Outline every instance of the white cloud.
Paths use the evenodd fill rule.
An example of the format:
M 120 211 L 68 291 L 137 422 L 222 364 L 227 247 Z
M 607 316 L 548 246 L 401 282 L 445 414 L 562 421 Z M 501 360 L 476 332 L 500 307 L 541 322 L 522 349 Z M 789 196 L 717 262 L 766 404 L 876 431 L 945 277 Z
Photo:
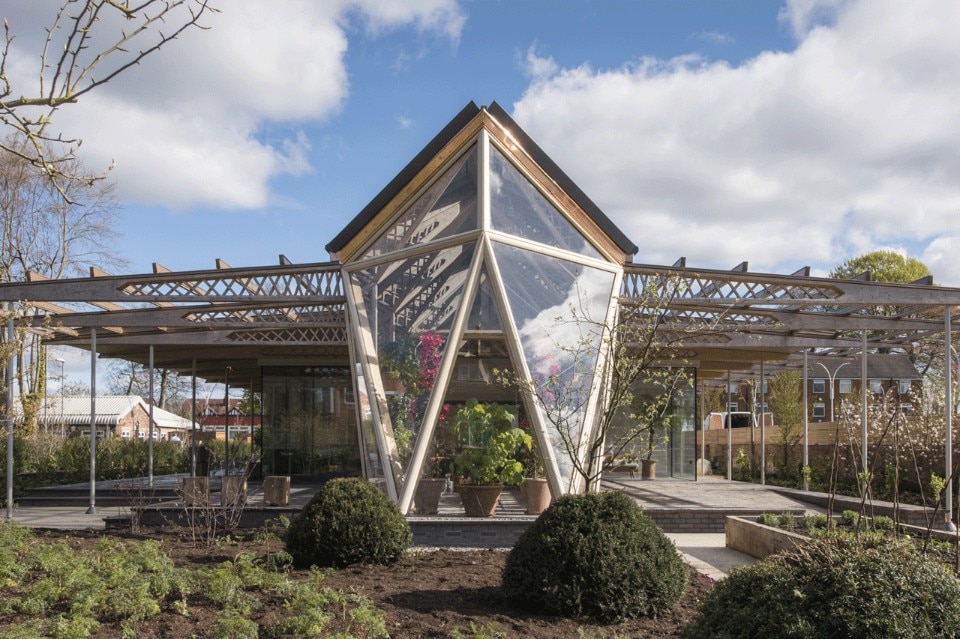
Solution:
M 717 31 L 699 31 L 693 35 L 694 38 L 711 43 L 720 45 L 729 44 L 734 42 L 734 38 L 729 34 Z
M 465 18 L 455 0 L 423 0 L 402 3 L 372 0 L 285 0 L 281 3 L 252 0 L 215 1 L 220 11 L 201 20 L 210 29 L 188 31 L 164 50 L 57 114 L 55 124 L 68 135 L 84 138 L 83 158 L 92 170 L 116 162 L 115 174 L 122 197 L 143 203 L 182 207 L 195 206 L 238 208 L 263 206 L 270 198 L 270 179 L 281 174 L 300 175 L 310 170 L 307 158 L 308 143 L 295 127 L 329 118 L 338 112 L 350 88 L 344 58 L 348 46 L 347 31 L 351 20 L 361 20 L 374 35 L 390 28 L 411 27 L 457 42 Z M 20 69 L 25 58 L 38 55 L 43 26 L 51 20 L 58 2 L 29 2 L 30 9 L 18 14 L 11 25 L 16 35 L 13 64 Z
M 832 22 L 838 12 L 849 0 L 788 0 L 781 9 L 778 16 L 781 22 L 787 23 L 796 37 L 800 38 L 806 35 L 810 30 L 816 26 Z
M 552 57 L 544 57 L 538 54 L 535 46 L 529 47 L 521 64 L 524 71 L 527 76 L 537 82 L 545 81 L 560 71 L 560 67 Z
M 794 0 L 783 10 L 802 38 L 793 52 L 765 52 L 737 66 L 690 56 L 671 60 L 643 60 L 615 69 L 572 68 L 534 79 L 514 108 L 514 117 L 640 247 L 639 262 L 668 263 L 686 255 L 691 265 L 731 267 L 746 259 L 754 269 L 789 271 L 808 264 L 823 272 L 848 257 L 879 246 L 930 246 L 940 235 L 956 235 L 960 205 L 960 120 L 956 116 L 960 87 L 953 79 L 960 70 L 960 49 L 954 42 L 960 27 L 960 3 L 944 0 L 921 0 L 912 3 L 824 2 Z M 933 269 L 939 283 L 959 274 Z

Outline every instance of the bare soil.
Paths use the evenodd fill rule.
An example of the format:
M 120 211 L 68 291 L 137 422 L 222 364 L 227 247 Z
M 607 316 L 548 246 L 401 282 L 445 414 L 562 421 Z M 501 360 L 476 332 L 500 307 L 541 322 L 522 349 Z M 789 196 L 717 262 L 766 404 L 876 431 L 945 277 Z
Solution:
M 588 619 L 569 619 L 537 614 L 517 607 L 501 595 L 499 584 L 507 552 L 484 550 L 445 550 L 414 550 L 397 563 L 389 566 L 354 566 L 331 573 L 325 585 L 367 596 L 385 613 L 388 633 L 395 638 L 447 638 L 457 631 L 468 637 L 529 637 L 559 639 L 594 639 L 620 637 L 679 637 L 681 629 L 695 615 L 698 605 L 712 586 L 712 580 L 693 571 L 683 598 L 673 610 L 655 619 L 640 619 L 613 625 L 598 624 Z M 179 565 L 197 568 L 232 560 L 242 551 L 265 557 L 283 548 L 283 542 L 242 540 L 211 547 L 192 542 L 174 533 L 135 536 L 128 533 L 114 533 L 38 531 L 40 538 L 66 540 L 76 548 L 93 544 L 101 535 L 110 534 L 128 539 L 161 538 L 165 552 Z M 179 613 L 171 606 L 164 608 L 161 614 L 135 627 L 135 637 L 149 639 L 210 636 L 218 610 L 192 605 L 188 616 Z M 283 600 L 268 597 L 251 619 L 264 628 L 284 612 Z M 106 622 L 90 635 L 97 639 L 110 639 L 123 637 L 119 625 Z M 307 571 L 292 571 L 291 578 L 306 577 Z M 11 619 L 1 619 L 0 634 L 4 631 Z

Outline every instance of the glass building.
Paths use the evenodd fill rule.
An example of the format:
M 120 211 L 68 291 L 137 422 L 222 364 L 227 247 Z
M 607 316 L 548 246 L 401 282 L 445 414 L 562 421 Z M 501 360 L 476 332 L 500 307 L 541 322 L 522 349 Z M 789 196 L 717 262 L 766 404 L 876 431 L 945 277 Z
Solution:
M 351 364 L 355 371 L 365 474 L 382 482 L 403 508 L 411 502 L 416 481 L 431 450 L 444 446 L 444 419 L 471 399 L 509 404 L 514 415 L 535 437 L 554 495 L 581 489 L 570 459 L 569 441 L 590 436 L 602 395 L 602 334 L 614 315 L 626 256 L 635 250 L 605 218 L 590 215 L 596 208 L 583 197 L 582 204 L 559 186 L 570 181 L 551 165 L 552 173 L 536 160 L 543 155 L 498 106 L 477 111 L 398 192 L 381 206 L 380 199 L 327 248 L 340 256 L 348 313 Z M 566 397 L 552 404 L 531 397 L 524 384 L 506 380 L 526 380 L 563 386 Z
M 609 391 L 608 329 L 624 310 L 658 305 L 678 328 L 691 321 L 710 321 L 713 332 L 679 341 L 668 366 L 687 369 L 686 386 L 662 410 L 670 425 L 655 451 L 657 477 L 694 479 L 698 452 L 697 385 L 781 362 L 813 349 L 835 352 L 860 348 L 867 330 L 872 344 L 894 345 L 941 332 L 960 302 L 960 291 L 921 282 L 905 285 L 811 277 L 807 268 L 790 275 L 751 274 L 744 264 L 729 271 L 688 268 L 683 259 L 668 267 L 633 263 L 638 249 L 496 103 L 484 108 L 470 103 L 326 246 L 330 261 L 295 265 L 282 256 L 278 265 L 175 273 L 158 266 L 153 273 L 0 284 L 0 300 L 19 304 L 18 317 L 48 343 L 70 345 L 262 393 L 262 431 L 257 435 L 263 473 L 316 479 L 336 474 L 360 474 L 377 483 L 407 512 L 420 477 L 457 445 L 470 445 L 470 432 L 453 438 L 450 417 L 471 400 L 501 405 L 536 441 L 553 496 L 585 488 L 574 462 L 609 452 L 603 442 L 590 453 Z M 636 419 L 623 409 L 605 431 L 613 438 L 635 426 Z M 868 312 L 880 303 L 909 310 L 895 317 L 880 317 Z M 656 395 L 657 389 L 637 386 L 636 396 Z

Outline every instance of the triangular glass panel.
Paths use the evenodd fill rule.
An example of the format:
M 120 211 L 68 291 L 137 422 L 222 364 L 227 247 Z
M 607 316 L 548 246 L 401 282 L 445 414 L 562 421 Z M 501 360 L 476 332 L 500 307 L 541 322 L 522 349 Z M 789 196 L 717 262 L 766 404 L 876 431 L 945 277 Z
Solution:
M 404 213 L 397 218 L 366 252 L 361 259 L 373 258 L 402 249 L 436 240 L 478 228 L 477 211 L 478 182 L 477 177 L 477 150 L 475 145 L 469 150 L 437 179 Z
M 493 229 L 519 237 L 601 260 L 601 253 L 554 207 L 532 183 L 506 159 L 498 149 L 491 145 L 490 158 L 490 203 L 491 225 Z
M 398 485 L 402 482 L 430 396 L 436 383 L 439 366 L 450 338 L 450 333 L 457 311 L 463 304 L 464 292 L 475 244 L 455 246 L 351 273 L 351 293 L 358 289 L 361 299 L 356 300 L 360 319 L 360 356 L 371 362 L 371 374 L 379 374 L 380 393 L 374 384 L 376 399 L 371 405 L 377 411 L 386 437 L 395 443 L 391 465 L 397 472 Z
M 561 478 L 569 483 L 573 469 L 572 459 L 582 456 L 581 437 L 592 396 L 604 331 L 604 324 L 610 303 L 615 276 L 612 272 L 494 242 L 493 249 L 513 323 L 520 339 L 520 347 L 533 383 L 534 403 L 548 435 L 556 457 Z
M 443 391 L 443 400 L 421 472 L 421 477 L 432 478 L 451 474 L 453 459 L 464 450 L 480 448 L 490 445 L 482 433 L 471 429 L 469 422 L 461 429 L 455 428 L 458 413 L 473 401 L 487 406 L 496 405 L 505 409 L 512 417 L 513 425 L 530 430 L 530 424 L 525 415 L 521 391 L 512 385 L 500 382 L 516 370 L 507 344 L 487 268 L 483 265 L 474 299 L 470 305 L 466 324 L 457 342 L 456 359 L 448 379 L 437 380 L 437 392 Z

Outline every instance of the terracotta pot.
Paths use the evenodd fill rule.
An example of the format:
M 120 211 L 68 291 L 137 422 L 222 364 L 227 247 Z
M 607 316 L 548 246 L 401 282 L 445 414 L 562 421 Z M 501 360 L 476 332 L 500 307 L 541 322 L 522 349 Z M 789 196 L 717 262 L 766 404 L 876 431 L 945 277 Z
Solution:
M 401 394 L 405 392 L 405 387 L 402 381 L 399 379 L 388 376 L 383 377 L 384 391 L 390 393 L 399 393 Z
M 415 506 L 416 514 L 421 515 L 436 515 L 438 511 L 440 498 L 444 489 L 446 484 L 446 480 L 442 478 L 423 478 L 419 480 L 415 493 Z
M 652 459 L 643 459 L 641 462 L 641 480 L 654 480 L 656 477 L 656 467 L 657 461 Z
M 525 478 L 520 486 L 520 490 L 524 497 L 526 502 L 526 513 L 532 515 L 539 515 L 550 505 L 552 497 L 547 479 Z
M 501 485 L 491 486 L 484 486 L 461 484 L 459 487 L 459 494 L 465 510 L 465 514 L 470 517 L 492 517 L 495 513 L 503 487 Z

